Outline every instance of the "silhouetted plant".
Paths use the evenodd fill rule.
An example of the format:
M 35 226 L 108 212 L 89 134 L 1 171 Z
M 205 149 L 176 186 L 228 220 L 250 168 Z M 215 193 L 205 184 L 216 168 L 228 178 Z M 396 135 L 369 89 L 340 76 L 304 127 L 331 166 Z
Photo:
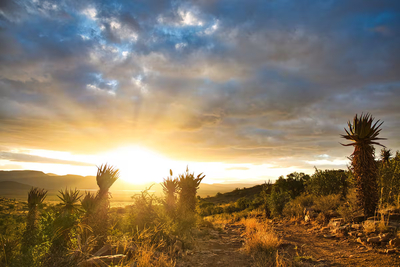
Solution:
M 189 169 L 187 168 L 185 173 L 180 175 L 179 176 L 179 182 L 178 182 L 180 190 L 179 193 L 179 208 L 180 208 L 182 212 L 195 212 L 196 204 L 196 194 L 200 184 L 203 179 L 204 179 L 205 175 L 200 174 L 196 176 L 195 178 L 194 173 L 189 173 Z
M 66 189 L 64 190 L 60 190 L 57 196 L 60 200 L 58 215 L 53 222 L 53 240 L 48 254 L 44 261 L 44 266 L 69 266 L 68 264 L 72 265 L 71 259 L 65 256 L 72 245 L 72 241 L 76 236 L 76 231 L 72 231 L 79 225 L 81 209 L 79 205 L 79 201 L 82 196 L 79 190 L 75 189 Z
M 81 201 L 81 205 L 84 210 L 85 211 L 87 216 L 90 215 L 94 214 L 94 213 L 96 209 L 96 195 L 93 193 L 89 192 L 85 192 L 84 198 Z
M 383 165 L 388 165 L 390 161 L 390 159 L 392 155 L 391 150 L 389 149 L 383 148 L 381 151 L 381 158 Z
M 59 195 L 56 196 L 61 200 L 61 216 L 68 216 L 77 212 L 81 210 L 79 205 L 78 203 L 82 195 L 80 195 L 80 191 L 76 189 L 72 190 L 73 189 L 67 189 L 66 187 L 65 191 L 61 190 L 59 191 Z
M 165 179 L 164 178 L 162 183 L 161 183 L 165 197 L 165 207 L 167 214 L 171 217 L 173 217 L 175 212 L 176 206 L 176 195 L 178 191 L 179 187 L 179 180 L 175 178 L 172 177 L 173 173 L 171 169 L 170 172 L 170 176 Z
M 148 227 L 152 227 L 158 223 L 158 215 L 156 210 L 156 206 L 159 202 L 159 199 L 153 194 L 149 192 L 152 186 L 148 187 L 150 188 L 146 188 L 139 194 L 135 194 L 132 198 L 133 202 L 132 207 L 131 219 L 131 223 L 134 223 L 135 228 L 142 230 Z
M 341 137 L 353 142 L 349 144 L 341 144 L 344 146 L 354 146 L 354 152 L 350 155 L 351 165 L 351 170 L 356 181 L 358 199 L 360 204 L 364 211 L 364 216 L 373 216 L 378 202 L 378 182 L 377 184 L 378 170 L 377 165 L 374 158 L 375 152 L 373 145 L 384 146 L 376 141 L 379 140 L 383 140 L 386 138 L 377 138 L 381 130 L 380 127 L 383 122 L 379 124 L 380 120 L 377 121 L 373 124 L 374 119 L 369 113 L 359 116 L 356 114 L 353 120 L 353 125 L 349 120 L 348 124 L 349 130 L 345 129 L 346 133 L 345 135 L 341 135 Z
M 94 230 L 92 228 L 94 224 L 95 226 L 96 219 L 94 215 L 96 210 L 97 205 L 96 198 L 96 194 L 89 192 L 85 192 L 85 194 L 82 200 L 81 201 L 81 205 L 85 213 L 82 219 L 82 223 L 84 224 L 86 228 L 83 232 L 83 243 L 87 242 L 91 232 Z
M 29 209 L 27 219 L 26 229 L 23 235 L 22 246 L 22 251 L 25 252 L 34 245 L 35 241 L 35 237 L 38 229 L 39 205 L 43 203 L 43 202 L 46 197 L 48 191 L 46 190 L 35 187 L 30 190 L 28 194 L 28 207 Z
M 92 226 L 94 235 L 98 237 L 99 246 L 103 245 L 107 237 L 107 233 L 109 225 L 108 214 L 110 203 L 109 199 L 110 197 L 109 189 L 119 177 L 119 170 L 109 165 L 105 164 L 98 167 L 96 179 L 99 189 L 96 196 L 96 205 L 97 205 L 94 216 L 96 217 L 96 224 Z

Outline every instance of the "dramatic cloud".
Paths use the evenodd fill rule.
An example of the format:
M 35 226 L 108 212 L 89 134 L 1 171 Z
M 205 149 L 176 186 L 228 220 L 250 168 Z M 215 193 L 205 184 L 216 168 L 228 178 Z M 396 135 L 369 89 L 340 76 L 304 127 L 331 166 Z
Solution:
M 383 143 L 394 150 L 400 149 L 400 77 L 400 2 L 387 0 L 365 1 L 235 1 L 229 0 L 205 1 L 21 1 L 1 1 L 0 9 L 0 146 L 34 148 L 84 153 L 95 153 L 130 144 L 141 144 L 175 159 L 240 163 L 267 163 L 272 166 L 310 168 L 314 166 L 343 167 L 351 149 L 340 146 L 339 134 L 356 113 L 367 112 L 384 121 L 382 135 L 389 139 Z M 1 153 L 2 159 L 42 162 L 50 159 Z
M 61 164 L 65 164 L 79 166 L 93 166 L 93 164 L 74 161 L 62 160 L 57 159 L 38 156 L 20 153 L 6 152 L 0 152 L 0 159 L 18 162 L 42 163 Z

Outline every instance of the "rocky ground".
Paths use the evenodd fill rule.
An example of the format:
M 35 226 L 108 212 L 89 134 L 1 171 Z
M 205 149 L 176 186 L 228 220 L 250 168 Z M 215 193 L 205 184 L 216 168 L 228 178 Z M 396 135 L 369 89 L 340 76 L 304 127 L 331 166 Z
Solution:
M 331 220 L 330 225 L 323 227 L 309 222 L 287 221 L 271 222 L 271 226 L 281 239 L 280 254 L 294 262 L 299 266 L 382 266 L 400 266 L 400 251 L 395 243 L 397 239 L 394 235 L 387 235 L 374 233 L 365 234 L 361 224 L 343 224 L 342 220 Z M 185 251 L 177 261 L 177 267 L 196 266 L 227 266 L 231 267 L 240 266 L 254 266 L 254 261 L 250 256 L 243 254 L 240 250 L 244 241 L 244 225 L 228 224 L 221 230 L 200 229 L 201 235 L 197 238 L 193 249 Z
M 194 248 L 183 253 L 183 256 L 177 260 L 177 267 L 202 266 L 235 267 L 242 267 L 253 266 L 253 261 L 251 257 L 242 253 L 239 251 L 244 241 L 243 234 L 245 229 L 243 225 L 227 224 L 222 230 L 211 230 L 206 228 L 200 229 L 201 233 L 195 240 Z
M 366 243 L 362 244 L 357 241 L 358 237 L 350 236 L 341 230 L 335 233 L 336 227 L 344 227 L 342 226 L 334 226 L 322 227 L 314 225 L 310 223 L 283 222 L 273 224 L 274 229 L 281 239 L 282 245 L 289 254 L 296 255 L 299 261 L 307 262 L 312 265 L 327 266 L 400 266 L 399 250 L 391 248 L 388 244 L 378 244 Z

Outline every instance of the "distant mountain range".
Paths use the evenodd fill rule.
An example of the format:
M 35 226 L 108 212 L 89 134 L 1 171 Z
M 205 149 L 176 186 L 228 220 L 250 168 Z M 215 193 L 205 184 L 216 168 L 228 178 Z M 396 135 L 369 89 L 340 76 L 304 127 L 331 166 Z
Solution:
M 1 196 L 12 197 L 27 196 L 27 192 L 33 187 L 31 185 L 23 184 L 18 182 L 12 181 L 1 181 L 0 184 L 0 194 Z
M 98 186 L 97 185 L 95 176 L 64 175 L 46 174 L 40 171 L 22 170 L 24 171 L 0 171 L 0 195 L 7 195 L 7 196 L 15 194 L 19 195 L 22 193 L 26 195 L 32 186 L 37 187 L 44 188 L 55 194 L 58 190 L 68 188 L 76 188 L 82 190 L 97 190 Z M 208 196 L 213 196 L 219 192 L 222 193 L 231 191 L 237 188 L 250 187 L 261 183 L 251 183 L 247 184 L 243 183 L 231 184 L 208 184 L 202 183 L 198 191 L 198 194 L 203 197 Z M 132 184 L 121 179 L 120 179 L 115 182 L 110 191 L 114 194 L 114 192 L 123 191 L 128 193 L 125 194 L 134 194 L 131 192 L 138 192 L 150 186 L 152 183 L 141 185 Z M 162 194 L 162 187 L 159 183 L 155 183 L 150 189 L 158 194 Z

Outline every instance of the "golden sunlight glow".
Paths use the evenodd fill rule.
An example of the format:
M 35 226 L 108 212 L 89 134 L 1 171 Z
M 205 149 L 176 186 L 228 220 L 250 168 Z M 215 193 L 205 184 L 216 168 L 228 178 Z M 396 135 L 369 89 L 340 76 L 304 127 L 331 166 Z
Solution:
M 185 172 L 187 165 L 190 172 L 196 175 L 202 173 L 206 175 L 202 183 L 230 183 L 260 181 L 265 181 L 271 179 L 275 180 L 281 175 L 285 175 L 295 171 L 309 173 L 308 170 L 297 167 L 282 167 L 269 164 L 234 163 L 212 162 L 199 162 L 177 161 L 138 145 L 129 145 L 131 146 L 121 147 L 114 150 L 95 155 L 81 155 L 65 152 L 45 150 L 23 149 L 16 150 L 11 152 L 37 156 L 49 159 L 49 162 L 23 162 L 3 160 L 0 159 L 0 169 L 6 170 L 17 169 L 38 170 L 47 173 L 52 173 L 60 175 L 73 174 L 95 176 L 97 171 L 96 167 L 106 163 L 112 165 L 120 170 L 120 178 L 133 184 L 156 183 L 160 182 L 169 175 L 169 170 L 172 169 L 174 178 Z M 68 161 L 62 164 L 58 161 L 51 162 L 51 159 Z M 83 163 L 86 165 L 80 165 L 74 164 L 76 162 Z
M 152 182 L 161 182 L 163 177 L 167 176 L 171 167 L 175 165 L 173 161 L 163 156 L 145 148 L 138 146 L 130 146 L 117 149 L 99 156 L 102 163 L 106 162 L 120 169 L 121 179 L 137 184 Z

